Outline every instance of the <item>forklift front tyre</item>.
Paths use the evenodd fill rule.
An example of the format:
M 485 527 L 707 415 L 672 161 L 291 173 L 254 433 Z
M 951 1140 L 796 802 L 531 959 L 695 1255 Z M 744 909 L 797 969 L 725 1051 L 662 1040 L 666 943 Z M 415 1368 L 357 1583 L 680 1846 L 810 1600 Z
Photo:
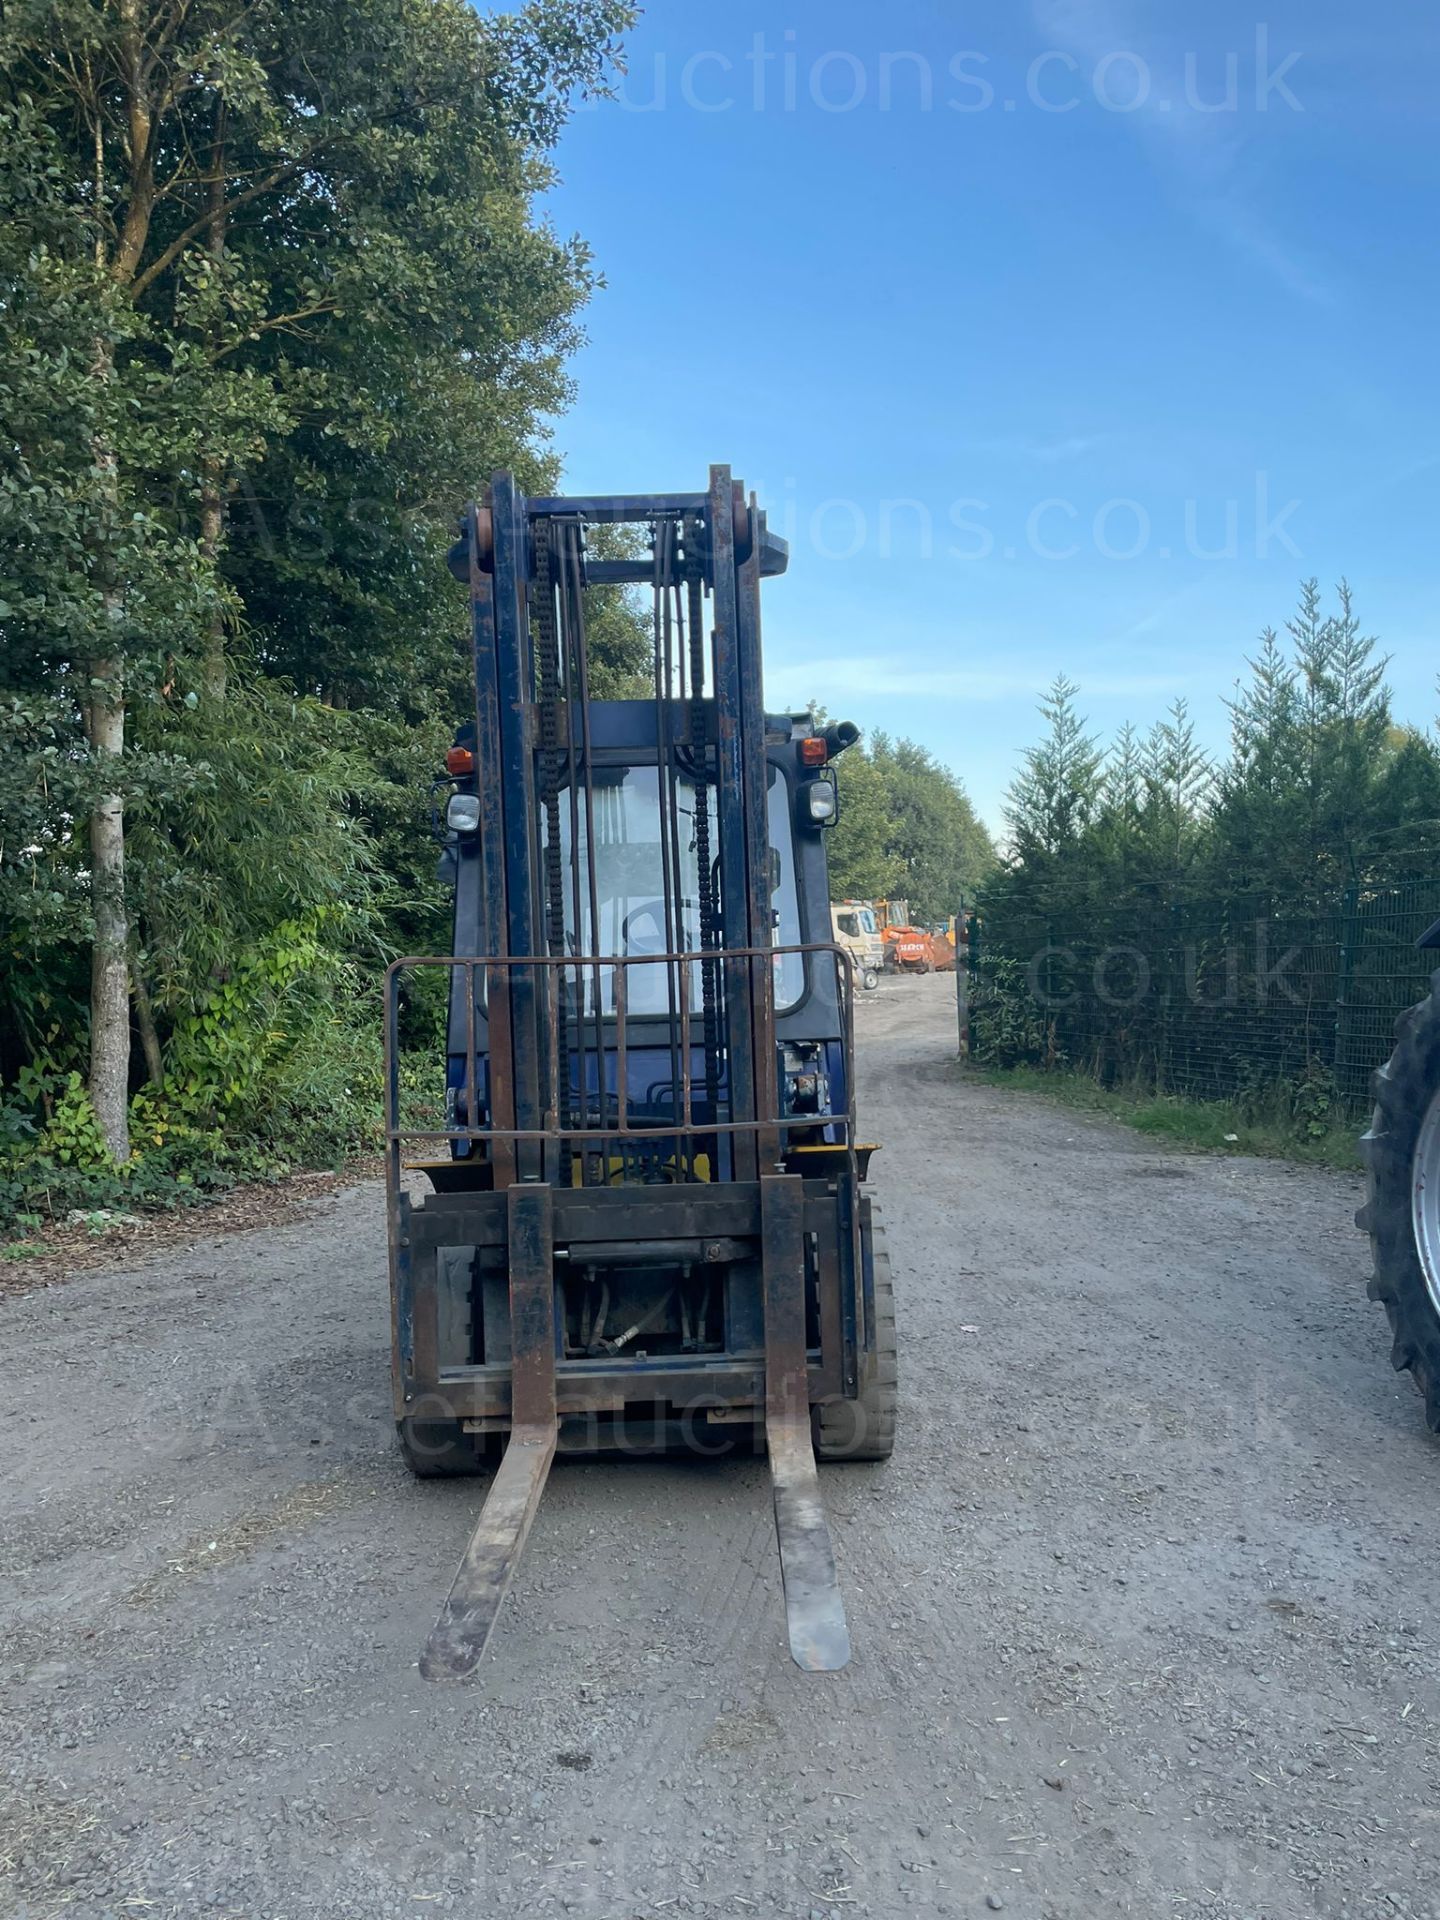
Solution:
M 898 1348 L 892 1271 L 884 1234 L 872 1200 L 862 1202 L 861 1231 L 873 1261 L 874 1344 L 860 1394 L 855 1400 L 840 1398 L 819 1404 L 812 1410 L 816 1456 L 821 1461 L 886 1461 L 892 1456 L 896 1437 L 898 1385 Z
M 486 1471 L 493 1462 L 494 1452 L 492 1437 L 467 1433 L 458 1421 L 408 1418 L 397 1420 L 397 1430 L 404 1459 L 412 1474 L 420 1479 L 472 1476 Z

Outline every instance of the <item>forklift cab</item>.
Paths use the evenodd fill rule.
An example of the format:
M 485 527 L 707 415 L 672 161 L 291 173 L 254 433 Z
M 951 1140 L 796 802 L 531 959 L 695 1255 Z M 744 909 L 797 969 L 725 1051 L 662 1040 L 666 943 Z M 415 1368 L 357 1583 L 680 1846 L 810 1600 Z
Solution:
M 674 813 L 679 830 L 667 845 L 654 703 L 632 700 L 594 704 L 590 714 L 593 760 L 591 807 L 560 807 L 557 843 L 561 868 L 593 874 L 593 885 L 565 891 L 562 948 L 577 964 L 560 970 L 558 985 L 567 1033 L 581 1033 L 599 1017 L 604 1023 L 607 1054 L 617 1047 L 617 998 L 623 994 L 629 1114 L 659 1125 L 678 1114 L 683 1101 L 672 1037 L 683 1012 L 692 1028 L 688 1053 L 697 1120 L 714 1122 L 728 1111 L 724 1062 L 710 1084 L 704 1077 L 705 968 L 701 918 L 704 902 L 697 823 L 705 809 L 698 792 L 706 772 L 695 759 L 677 779 Z M 783 1112 L 816 1114 L 815 1144 L 836 1137 L 825 1120 L 833 1104 L 843 1113 L 848 1086 L 837 956 L 832 950 L 825 834 L 838 817 L 838 793 L 831 765 L 833 751 L 805 714 L 765 715 L 767 868 L 778 1081 Z M 476 821 L 473 722 L 458 734 L 451 764 L 461 767 L 448 816 L 443 869 L 454 885 L 454 954 L 482 955 L 480 851 Z M 452 1112 L 467 1110 L 464 985 L 455 976 L 449 1013 L 448 1080 Z M 452 1190 L 462 1186 L 476 1142 L 452 1141 L 453 1174 L 440 1176 Z M 719 922 L 724 920 L 719 853 L 711 857 L 707 889 Z M 487 1034 L 483 987 L 475 1009 L 483 1081 Z M 724 1144 L 713 1141 L 707 1177 L 724 1177 Z M 572 1050 L 570 1080 L 578 1099 L 580 1062 Z M 619 1074 L 607 1061 L 605 1082 L 612 1093 Z M 689 718 L 678 712 L 669 718 L 688 735 Z M 590 965 L 578 964 L 586 956 L 615 956 Z M 837 737 L 848 745 L 855 732 L 844 726 Z M 711 780 L 708 811 L 719 812 Z

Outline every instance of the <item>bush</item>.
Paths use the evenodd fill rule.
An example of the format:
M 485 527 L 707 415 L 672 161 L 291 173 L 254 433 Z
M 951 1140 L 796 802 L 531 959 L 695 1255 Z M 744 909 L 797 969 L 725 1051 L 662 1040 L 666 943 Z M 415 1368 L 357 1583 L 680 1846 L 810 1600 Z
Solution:
M 356 1012 L 327 1024 L 313 1021 L 277 1065 L 265 1091 L 264 1110 L 255 1120 L 270 1150 L 281 1160 L 304 1165 L 334 1165 L 348 1157 L 377 1150 L 381 1142 L 383 1113 L 383 1049 L 380 1008 L 377 996 L 361 1001 Z
M 1061 1061 L 1056 1048 L 1055 1022 L 1046 1015 L 1030 989 L 1025 968 L 1018 959 L 987 956 L 984 964 L 970 974 L 970 1012 L 973 1055 L 977 1062 L 994 1068 L 1008 1068 L 1028 1063 L 1054 1066 Z
M 144 1086 L 130 1100 L 132 1159 L 119 1166 L 107 1151 L 80 1074 L 49 1060 L 24 1068 L 14 1088 L 0 1092 L 0 1227 L 28 1229 L 76 1210 L 169 1208 L 189 1204 L 247 1178 L 274 1178 L 295 1166 L 330 1165 L 378 1147 L 382 1138 L 383 1050 L 379 995 L 363 991 L 355 966 L 328 955 L 294 926 L 267 949 L 241 958 L 173 1037 L 173 1066 L 161 1087 Z

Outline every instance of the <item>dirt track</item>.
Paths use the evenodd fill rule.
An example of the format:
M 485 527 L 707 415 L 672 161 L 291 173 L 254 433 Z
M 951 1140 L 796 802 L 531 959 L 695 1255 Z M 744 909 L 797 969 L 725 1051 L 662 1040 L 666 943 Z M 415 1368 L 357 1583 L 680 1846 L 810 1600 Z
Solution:
M 346 1916 L 778 1916 L 1015 1915 L 1440 1916 L 1440 1608 L 1432 1554 L 1440 1462 L 1412 1392 L 1388 1368 L 1382 1315 L 1364 1300 L 1352 1180 L 1273 1164 L 1178 1157 L 1105 1123 L 960 1081 L 950 981 L 888 984 L 860 1012 L 865 1130 L 888 1143 L 873 1169 L 891 1232 L 901 1319 L 903 1437 L 894 1463 L 825 1473 L 856 1650 L 843 1676 L 802 1677 L 786 1657 L 765 1475 L 760 1464 L 560 1464 L 480 1682 L 459 1692 L 426 1688 L 413 1661 L 465 1541 L 482 1485 L 411 1482 L 391 1441 L 382 1211 L 373 1185 L 309 1205 L 307 1216 L 0 1304 L 7 1368 L 0 1664 L 0 1914 L 342 1920 Z

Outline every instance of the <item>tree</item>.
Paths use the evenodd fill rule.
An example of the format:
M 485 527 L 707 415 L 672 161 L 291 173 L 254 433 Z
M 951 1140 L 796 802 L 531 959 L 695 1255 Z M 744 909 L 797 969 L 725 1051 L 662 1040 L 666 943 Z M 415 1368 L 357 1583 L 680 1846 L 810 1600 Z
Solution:
M 116 1158 L 126 1158 L 130 988 L 154 927 L 137 927 L 126 871 L 126 810 L 144 788 L 152 817 L 152 861 L 164 836 L 184 844 L 186 793 L 225 791 L 206 758 L 220 736 L 205 710 L 227 702 L 237 659 L 335 711 L 371 706 L 426 724 L 458 673 L 463 614 L 443 565 L 457 500 L 498 464 L 538 481 L 554 469 L 536 449 L 539 420 L 565 403 L 563 360 L 594 276 L 582 243 L 561 240 L 530 211 L 572 94 L 601 84 L 631 10 L 622 0 L 536 0 L 517 16 L 480 16 L 460 0 L 258 0 L 236 11 L 211 0 L 16 0 L 0 24 L 0 60 L 9 93 L 0 166 L 0 301 L 8 325 L 0 362 L 0 531 L 6 538 L 4 689 L 25 701 L 32 738 L 85 770 L 89 851 L 60 817 L 48 823 L 50 857 L 84 879 L 91 953 L 89 1084 L 97 1118 Z M 236 831 L 244 831 L 247 798 L 235 790 Z M 254 738 L 265 780 L 267 739 Z
M 1176 700 L 1167 717 L 1155 723 L 1145 741 L 1140 756 L 1141 801 L 1134 822 L 1136 836 L 1145 849 L 1150 866 L 1168 875 L 1180 875 L 1193 863 L 1203 841 L 1203 828 L 1215 774 L 1208 755 L 1200 748 L 1185 700 Z
M 1249 680 L 1232 703 L 1231 759 L 1220 773 L 1214 823 L 1216 864 L 1258 891 L 1313 900 L 1330 893 L 1351 874 L 1358 849 L 1375 828 L 1377 788 L 1391 726 L 1384 660 L 1375 658 L 1375 641 L 1361 634 L 1348 585 L 1340 583 L 1338 613 L 1325 615 L 1316 581 L 1303 582 L 1298 610 L 1287 626 L 1289 652 L 1272 629 L 1265 632 Z
M 1437 867 L 1432 847 L 1440 836 L 1440 756 L 1435 739 L 1413 727 L 1393 728 L 1385 744 L 1375 776 L 1373 800 L 1374 827 L 1368 843 L 1372 850 L 1382 838 L 1391 849 L 1421 854 L 1416 869 L 1423 875 L 1432 878 Z
M 924 748 L 877 732 L 868 744 L 850 748 L 838 763 L 842 813 L 828 843 L 831 886 L 834 897 L 906 898 L 912 917 L 924 924 L 942 922 L 978 884 L 995 858 L 992 845 L 960 782 Z
M 985 949 L 993 960 L 991 1029 L 1006 1054 L 1068 1060 L 1111 1078 L 1145 1076 L 1205 1090 L 1292 1100 L 1297 1117 L 1327 1109 L 1344 1063 L 1344 1007 L 1380 1012 L 1403 979 L 1412 937 L 1400 916 L 1403 882 L 1433 881 L 1440 834 L 1440 753 L 1434 733 L 1394 726 L 1377 643 L 1363 632 L 1345 583 L 1328 613 L 1316 582 L 1307 581 L 1283 634 L 1267 628 L 1230 705 L 1231 747 L 1224 764 L 1212 769 L 1182 701 L 1142 737 L 1125 726 L 1106 755 L 1076 710 L 1074 684 L 1060 679 L 1042 704 L 1046 735 L 1026 756 L 1007 805 L 1014 846 L 982 891 Z M 1285 990 L 1271 992 L 1264 955 L 1288 954 Z M 1241 959 L 1254 939 L 1255 972 L 1249 989 Z
M 29 714 L 30 768 L 19 780 L 28 795 L 38 838 L 6 837 L 11 883 L 42 847 L 46 864 L 69 872 L 47 892 L 83 896 L 90 948 L 90 1091 L 97 1118 L 118 1157 L 125 1157 L 129 1048 L 124 808 L 130 773 L 126 721 L 132 689 L 144 697 L 161 675 L 164 661 L 207 618 L 210 596 L 191 541 L 179 532 L 149 484 L 167 430 L 177 462 L 194 452 L 186 426 L 160 416 L 153 402 L 152 370 L 139 350 L 144 325 L 110 277 L 83 191 L 67 169 L 64 143 L 34 100 L 22 96 L 7 105 L 0 143 L 0 303 L 6 322 L 0 356 L 0 539 L 6 556 L 0 590 L 0 687 L 10 695 L 13 714 Z M 0 906 L 23 928 L 33 917 L 13 884 L 4 886 Z
M 885 735 L 876 735 L 871 746 L 889 792 L 892 826 L 887 850 L 902 865 L 904 890 L 913 920 L 923 925 L 938 924 L 957 911 L 963 898 L 972 894 L 993 862 L 993 847 L 959 780 L 926 750 L 905 738 L 893 743 Z
M 826 841 L 832 898 L 873 899 L 905 896 L 906 878 L 904 863 L 894 849 L 896 825 L 887 775 L 862 744 L 848 749 L 836 768 L 841 802 L 839 819 Z
M 1024 752 L 1022 768 L 1006 797 L 1006 819 L 1011 831 L 1015 858 L 1021 863 L 1056 856 L 1089 825 L 1101 797 L 1103 754 L 1074 706 L 1078 686 L 1061 674 L 1041 701 L 1040 710 L 1048 729 L 1040 744 Z

